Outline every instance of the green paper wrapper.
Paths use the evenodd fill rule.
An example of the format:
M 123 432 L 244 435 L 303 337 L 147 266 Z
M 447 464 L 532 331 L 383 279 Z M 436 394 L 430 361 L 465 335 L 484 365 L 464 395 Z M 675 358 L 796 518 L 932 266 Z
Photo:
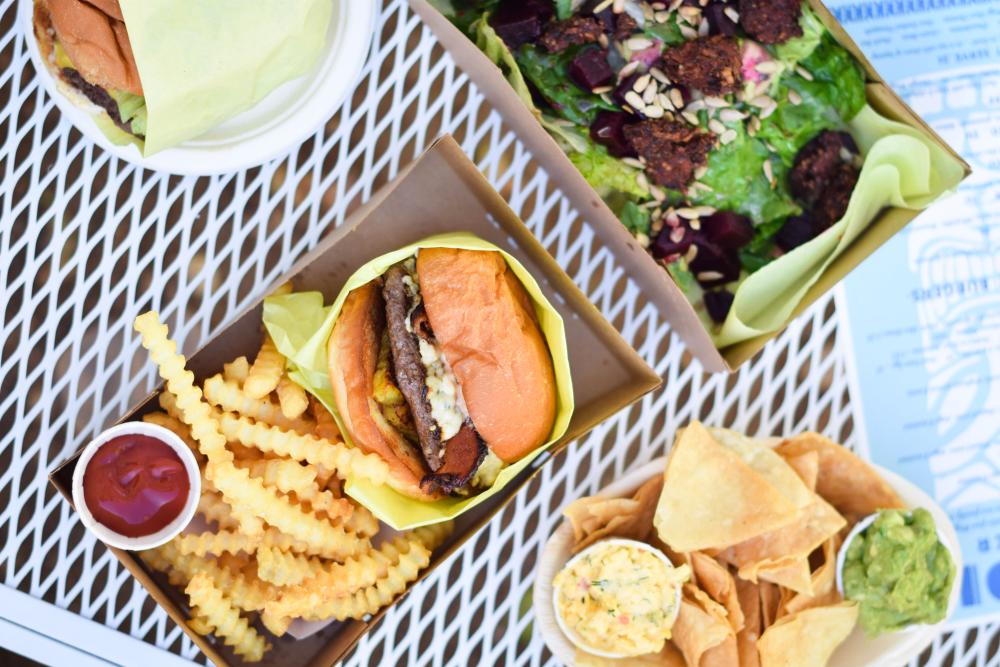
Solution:
M 716 346 L 722 348 L 782 328 L 810 288 L 828 267 L 870 224 L 882 208 L 892 206 L 916 210 L 924 208 L 942 196 L 953 191 L 964 176 L 963 166 L 947 152 L 914 128 L 886 119 L 866 105 L 848 125 L 866 159 L 844 217 L 821 235 L 750 275 L 737 288 L 732 308 L 722 327 L 713 337 Z M 708 331 L 715 329 L 706 321 Z
M 396 530 L 404 530 L 449 520 L 489 499 L 528 466 L 535 457 L 560 438 L 567 430 L 574 408 L 574 400 L 565 332 L 562 318 L 545 297 L 535 279 L 516 259 L 494 245 L 468 233 L 453 233 L 430 237 L 370 261 L 353 274 L 330 307 L 324 307 L 320 292 L 304 292 L 266 298 L 264 305 L 264 323 L 278 350 L 288 358 L 288 376 L 315 396 L 334 416 L 346 440 L 350 442 L 335 404 L 327 372 L 327 342 L 348 292 L 380 276 L 392 265 L 412 255 L 420 248 L 444 247 L 500 252 L 533 301 L 536 315 L 552 356 L 556 380 L 557 402 L 553 429 L 547 442 L 520 460 L 502 470 L 492 487 L 468 498 L 447 498 L 431 502 L 421 502 L 400 494 L 387 486 L 376 486 L 360 480 L 348 479 L 345 488 L 347 493 Z
M 120 0 L 120 4 L 143 87 L 147 112 L 147 131 L 142 153 L 147 156 L 200 135 L 225 120 L 250 108 L 282 83 L 306 73 L 312 68 L 324 47 L 332 10 L 331 0 Z

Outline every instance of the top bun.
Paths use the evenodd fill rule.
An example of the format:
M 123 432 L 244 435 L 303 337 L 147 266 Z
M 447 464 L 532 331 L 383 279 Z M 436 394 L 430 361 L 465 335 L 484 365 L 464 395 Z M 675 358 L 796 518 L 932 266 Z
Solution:
M 423 301 L 432 330 L 459 383 L 471 418 L 476 429 L 494 453 L 506 463 L 514 462 L 544 443 L 551 432 L 555 415 L 556 397 L 554 371 L 549 350 L 538 325 L 530 298 L 499 252 L 443 248 L 425 248 L 418 252 L 416 266 Z
M 85 80 L 106 90 L 121 90 L 137 95 L 144 94 L 122 15 L 117 0 L 94 0 L 87 2 L 80 0 L 38 0 L 38 4 L 47 10 L 50 23 L 60 43 L 76 69 Z

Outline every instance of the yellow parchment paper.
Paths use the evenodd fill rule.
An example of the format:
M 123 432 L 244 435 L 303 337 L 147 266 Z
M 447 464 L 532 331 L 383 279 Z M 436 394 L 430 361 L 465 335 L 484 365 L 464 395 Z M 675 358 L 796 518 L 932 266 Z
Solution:
M 866 158 L 844 217 L 818 237 L 786 254 L 747 277 L 736 290 L 733 305 L 723 326 L 713 337 L 717 347 L 721 348 L 779 329 L 784 326 L 806 293 L 827 268 L 870 224 L 882 208 L 892 206 L 916 210 L 924 208 L 957 187 L 964 175 L 963 166 L 947 152 L 914 128 L 886 119 L 867 106 L 849 123 L 851 132 Z M 714 327 L 709 323 L 705 323 L 710 332 Z
M 250 108 L 282 83 L 306 73 L 312 68 L 324 47 L 332 9 L 332 0 L 119 0 L 145 96 L 147 112 L 147 131 L 143 152 L 147 156 L 200 135 L 225 120 Z
M 358 480 L 348 479 L 344 491 L 373 512 L 377 517 L 399 531 L 449 520 L 489 499 L 529 465 L 532 460 L 566 432 L 575 406 L 563 319 L 545 297 L 535 279 L 517 260 L 494 245 L 468 233 L 453 233 L 430 237 L 370 261 L 351 276 L 332 306 L 324 307 L 320 292 L 304 292 L 266 298 L 264 305 L 264 323 L 277 348 L 288 360 L 289 376 L 323 403 L 335 417 L 346 439 L 350 442 L 336 408 L 327 370 L 327 342 L 343 304 L 350 291 L 380 276 L 392 265 L 415 254 L 419 248 L 441 247 L 496 251 L 500 252 L 533 301 L 536 315 L 552 356 L 555 374 L 557 397 L 555 421 L 547 442 L 519 461 L 503 469 L 491 488 L 469 498 L 448 498 L 432 502 L 422 502 L 403 496 L 387 486 L 377 486 Z

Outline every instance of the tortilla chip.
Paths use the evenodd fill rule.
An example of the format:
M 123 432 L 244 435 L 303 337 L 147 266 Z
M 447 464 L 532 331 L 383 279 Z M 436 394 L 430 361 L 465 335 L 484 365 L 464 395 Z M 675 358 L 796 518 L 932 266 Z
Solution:
M 752 580 L 760 579 L 797 592 L 801 592 L 808 595 L 812 595 L 812 585 L 808 557 L 798 557 L 775 561 L 766 561 L 755 566 L 751 571 L 752 576 L 744 577 Z M 739 576 L 743 576 L 742 572 Z
M 816 494 L 812 494 L 813 501 L 803 512 L 800 518 L 791 524 L 730 547 L 719 554 L 720 559 L 737 567 L 740 577 L 754 581 L 759 577 L 790 588 L 801 593 L 812 594 L 811 580 L 808 556 L 847 525 L 846 520 L 830 505 Z
M 854 603 L 847 602 L 836 605 L 809 609 L 784 617 L 766 630 L 758 642 L 761 667 L 825 667 L 834 650 L 849 636 L 857 620 L 858 610 Z
M 703 655 L 710 649 L 721 644 L 731 636 L 732 631 L 724 617 L 720 619 L 716 614 L 707 612 L 700 603 L 689 597 L 685 591 L 677 619 L 672 629 L 672 641 L 682 653 L 688 665 L 698 665 Z
M 769 582 L 759 582 L 759 586 L 758 591 L 760 596 L 761 612 L 761 628 L 762 632 L 770 626 L 776 621 L 778 608 L 780 601 L 780 592 L 776 585 Z
M 687 667 L 683 656 L 678 649 L 668 641 L 660 653 L 631 657 L 614 659 L 595 656 L 578 649 L 576 653 L 575 665 L 579 667 Z
M 813 450 L 800 455 L 784 457 L 786 462 L 799 476 L 811 492 L 815 493 L 819 474 L 819 454 Z
M 839 536 L 834 536 L 822 544 L 824 562 L 812 572 L 812 595 L 807 595 L 787 590 L 787 595 L 783 595 L 781 605 L 778 611 L 778 618 L 814 607 L 834 605 L 842 601 L 842 597 L 836 588 L 836 560 L 840 542 Z
M 727 429 L 712 428 L 708 430 L 718 443 L 738 454 L 740 458 L 778 490 L 798 508 L 803 508 L 811 502 L 811 494 L 801 478 L 773 449 L 762 441 Z M 773 445 L 781 441 L 775 439 Z
M 758 584 L 750 582 L 737 578 L 735 582 L 738 600 L 744 617 L 744 627 L 736 636 L 739 659 L 741 667 L 760 667 L 759 658 L 757 648 L 757 642 L 763 630 L 762 625 L 761 599 Z
M 795 457 L 810 452 L 816 452 L 819 457 L 819 471 L 816 488 L 818 493 L 852 522 L 882 509 L 903 508 L 904 504 L 893 488 L 868 464 L 846 448 L 817 433 L 804 433 L 781 443 L 777 448 L 777 452 L 786 458 Z
M 789 524 L 799 517 L 798 506 L 732 450 L 719 444 L 699 422 L 693 422 L 680 435 L 671 452 L 664 475 L 664 485 L 654 517 L 654 524 L 661 539 L 673 549 L 680 552 L 728 547 Z M 777 457 L 803 490 L 808 491 L 792 470 Z
M 741 667 L 736 636 L 731 636 L 721 644 L 710 649 L 703 654 L 700 662 L 699 667 Z
M 726 609 L 728 621 L 734 632 L 738 632 L 742 629 L 744 621 L 743 614 L 737 596 L 735 581 L 728 568 L 713 558 L 701 552 L 692 552 L 690 555 L 693 578 L 697 586 L 716 602 L 722 605 Z
M 663 476 L 656 476 L 641 486 L 632 498 L 608 498 L 597 496 L 579 499 L 569 504 L 563 512 L 570 522 L 574 531 L 574 553 L 606 537 L 618 537 L 645 541 L 652 531 L 652 522 L 658 498 L 662 488 Z

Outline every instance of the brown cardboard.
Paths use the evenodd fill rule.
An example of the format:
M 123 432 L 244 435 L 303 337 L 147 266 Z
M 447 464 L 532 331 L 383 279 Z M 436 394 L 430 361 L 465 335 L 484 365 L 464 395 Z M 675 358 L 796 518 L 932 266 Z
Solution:
M 465 230 L 489 240 L 518 258 L 536 279 L 565 322 L 577 406 L 566 435 L 551 447 L 553 455 L 591 428 L 661 384 L 658 376 L 619 335 L 542 247 L 451 138 L 446 136 L 350 217 L 345 224 L 293 267 L 287 276 L 299 290 L 320 290 L 330 304 L 348 277 L 367 260 L 434 233 Z M 342 658 L 365 632 L 381 617 L 381 613 L 368 622 L 334 623 L 308 639 L 281 638 L 262 665 L 325 667 Z M 188 360 L 188 366 L 200 380 L 221 370 L 222 364 L 241 354 L 254 355 L 260 344 L 261 302 L 241 314 Z M 160 575 L 152 576 L 132 553 L 111 549 L 150 594 L 189 635 L 214 663 L 222 667 L 244 664 L 222 645 L 193 633 L 187 625 L 183 592 L 168 585 Z M 496 497 L 458 518 L 452 538 L 434 554 L 429 573 L 492 517 L 551 457 L 543 455 Z M 71 484 L 78 453 L 50 474 L 51 481 L 71 503 Z M 157 408 L 155 393 L 129 411 L 120 421 L 129 421 Z
M 660 309 L 691 352 L 709 372 L 732 371 L 763 348 L 779 331 L 721 349 L 716 348 L 694 309 L 667 273 L 634 239 L 512 89 L 499 69 L 477 47 L 426 0 L 409 0 L 412 7 L 528 148 L 573 205 L 622 264 L 628 268 L 630 278 L 642 289 L 646 297 Z M 869 81 L 868 98 L 873 107 L 885 116 L 909 125 L 923 133 L 962 163 L 967 176 L 971 171 L 967 164 L 889 88 L 833 16 L 819 0 L 807 1 L 835 37 L 862 65 Z M 863 235 L 853 243 L 821 277 L 799 305 L 792 317 L 796 317 L 920 212 L 892 208 L 884 210 Z

